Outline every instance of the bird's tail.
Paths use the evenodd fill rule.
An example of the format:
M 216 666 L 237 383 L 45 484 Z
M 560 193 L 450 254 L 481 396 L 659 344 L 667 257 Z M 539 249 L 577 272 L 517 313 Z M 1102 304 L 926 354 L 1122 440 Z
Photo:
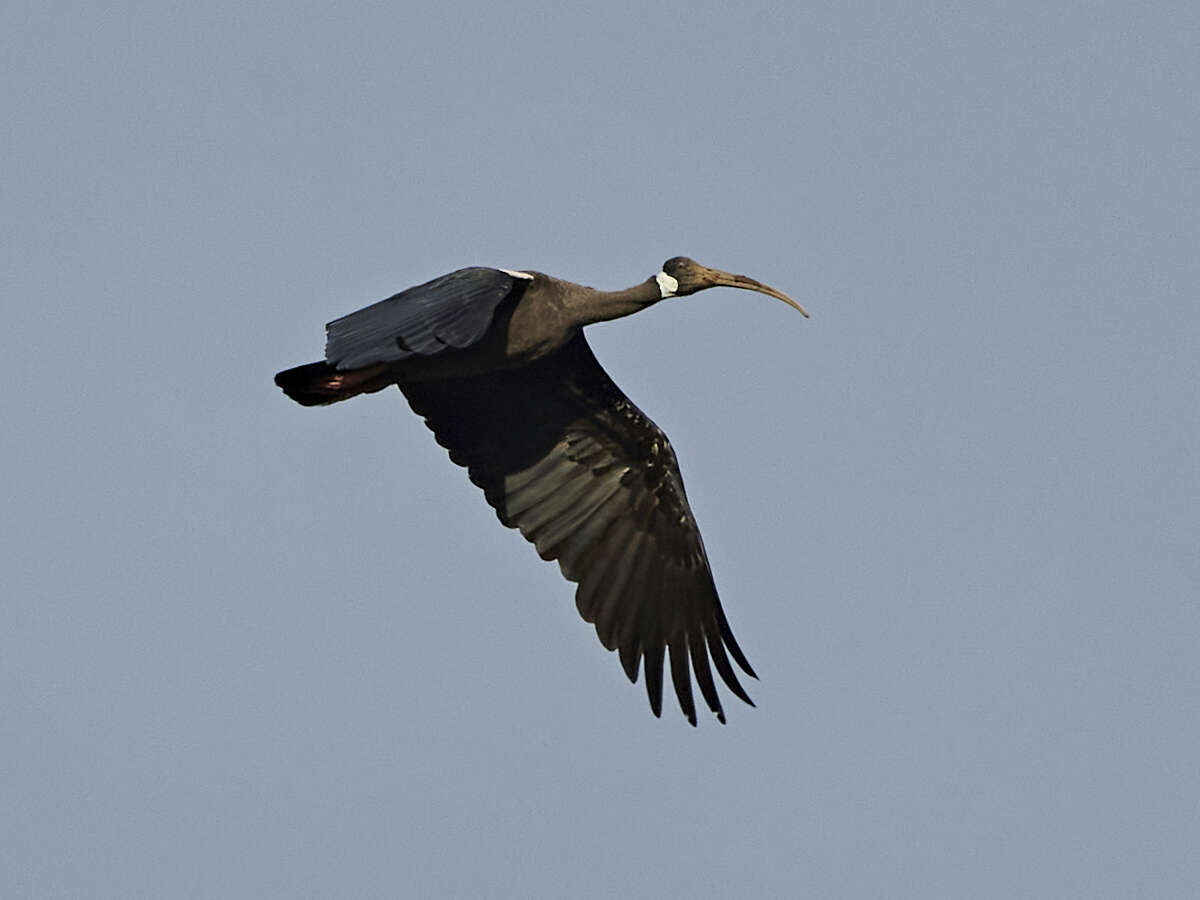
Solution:
M 358 369 L 340 371 L 322 361 L 299 366 L 279 372 L 274 380 L 287 396 L 304 406 L 326 405 L 348 399 L 359 394 L 378 391 L 395 381 L 386 364 L 377 364 Z

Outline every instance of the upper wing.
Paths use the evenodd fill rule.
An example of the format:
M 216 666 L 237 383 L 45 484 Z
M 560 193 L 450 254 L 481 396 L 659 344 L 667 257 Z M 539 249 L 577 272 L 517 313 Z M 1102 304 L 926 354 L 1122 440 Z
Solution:
M 356 369 L 375 363 L 393 362 L 415 354 L 430 355 L 449 347 L 461 348 L 472 345 L 485 334 L 500 303 L 529 279 L 493 268 L 473 267 L 459 270 L 406 290 L 327 324 L 326 362 L 338 370 Z
M 557 559 L 566 578 L 577 583 L 577 607 L 608 649 L 617 649 L 629 679 L 636 682 L 640 660 L 644 657 L 646 687 L 654 714 L 661 715 L 664 652 L 668 651 L 675 692 L 688 721 L 696 723 L 689 664 L 708 707 L 725 722 L 708 660 L 735 695 L 753 705 L 737 680 L 726 650 L 747 674 L 755 675 L 734 639 L 720 604 L 700 535 L 687 501 L 675 456 L 664 433 L 626 398 L 598 364 L 581 332 L 560 350 L 524 368 L 476 377 L 400 385 L 415 412 L 423 416 L 454 462 L 466 466 L 505 526 L 518 528 L 545 560 Z

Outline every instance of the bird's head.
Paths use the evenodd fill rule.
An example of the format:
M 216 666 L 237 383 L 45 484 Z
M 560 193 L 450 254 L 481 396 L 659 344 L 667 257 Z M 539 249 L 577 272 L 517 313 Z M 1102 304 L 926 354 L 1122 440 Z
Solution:
M 724 286 L 751 290 L 769 295 L 786 303 L 808 317 L 807 311 L 798 303 L 781 292 L 747 276 L 737 275 L 704 266 L 687 257 L 674 257 L 665 262 L 661 271 L 656 278 L 663 298 L 674 296 L 686 296 L 711 287 Z

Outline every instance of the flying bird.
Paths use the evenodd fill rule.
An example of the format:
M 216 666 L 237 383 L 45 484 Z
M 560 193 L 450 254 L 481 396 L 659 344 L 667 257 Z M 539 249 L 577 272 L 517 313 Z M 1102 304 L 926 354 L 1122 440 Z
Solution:
M 664 300 L 723 285 L 768 294 L 809 315 L 799 303 L 763 283 L 675 256 L 656 275 L 629 289 L 605 292 L 535 272 L 480 267 L 462 268 L 328 323 L 324 360 L 278 372 L 274 383 L 303 406 L 327 405 L 396 384 L 456 464 L 464 467 L 505 526 L 517 528 L 545 560 L 557 560 L 566 579 L 576 583 L 576 607 L 608 650 L 616 650 L 627 677 L 635 683 L 643 660 L 645 685 L 653 715 L 661 717 L 664 657 L 681 710 L 693 726 L 697 723 L 691 678 L 717 720 L 726 722 L 711 667 L 734 695 L 752 706 L 729 657 L 750 677 L 757 677 L 735 639 L 720 603 L 698 526 L 689 507 L 675 454 L 665 434 L 625 396 L 598 363 L 584 335 L 584 326 L 629 315 Z

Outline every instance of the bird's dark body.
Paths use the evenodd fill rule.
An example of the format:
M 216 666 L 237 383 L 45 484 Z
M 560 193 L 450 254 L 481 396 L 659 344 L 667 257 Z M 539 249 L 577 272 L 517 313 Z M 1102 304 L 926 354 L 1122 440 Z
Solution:
M 557 559 L 565 577 L 578 583 L 576 605 L 607 648 L 617 650 L 628 678 L 635 681 L 644 658 L 646 687 L 654 714 L 661 714 L 663 662 L 668 653 L 673 685 L 682 709 L 693 725 L 696 720 L 691 684 L 693 675 L 710 710 L 725 721 L 709 662 L 736 696 L 750 703 L 735 674 L 729 656 L 749 675 L 755 674 L 734 639 L 720 605 L 700 534 L 688 505 L 674 452 L 662 431 L 627 399 L 598 364 L 581 330 L 588 323 L 626 315 L 660 300 L 666 292 L 656 278 L 620 292 L 601 292 L 538 273 L 517 273 L 477 267 L 451 273 L 329 323 L 325 360 L 278 373 L 276 383 L 303 405 L 321 405 L 397 384 L 456 463 L 465 467 L 505 525 L 519 529 L 545 560 Z M 678 274 L 738 279 L 679 258 Z M 747 278 L 735 285 L 786 297 Z

